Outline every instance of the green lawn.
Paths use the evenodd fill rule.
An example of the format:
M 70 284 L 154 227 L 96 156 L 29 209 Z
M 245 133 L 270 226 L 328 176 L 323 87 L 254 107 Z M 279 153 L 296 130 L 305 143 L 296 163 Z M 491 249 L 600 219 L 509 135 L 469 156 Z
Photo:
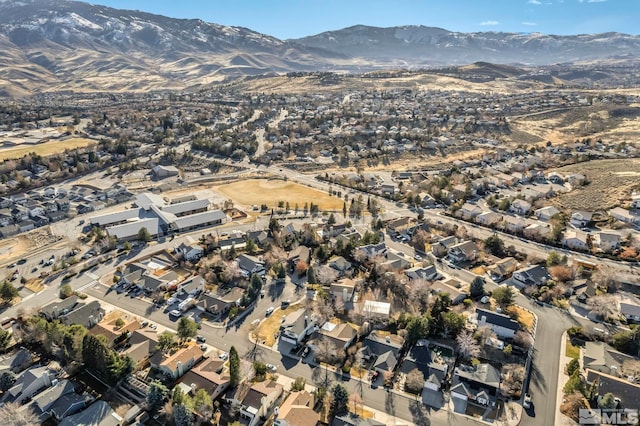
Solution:
M 572 345 L 569 338 L 567 338 L 566 341 L 566 356 L 571 358 L 578 359 L 580 356 L 580 348 L 576 346 Z

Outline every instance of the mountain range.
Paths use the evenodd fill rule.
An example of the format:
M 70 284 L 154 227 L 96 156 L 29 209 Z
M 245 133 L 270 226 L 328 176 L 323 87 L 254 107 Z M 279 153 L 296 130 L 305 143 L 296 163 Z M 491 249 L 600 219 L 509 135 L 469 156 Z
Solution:
M 437 28 L 418 26 L 379 28 L 360 25 L 293 40 L 283 40 L 245 28 L 220 25 L 196 19 L 177 19 L 138 11 L 122 10 L 80 2 L 60 0 L 0 0 L 0 95 L 20 96 L 43 91 L 104 91 L 178 89 L 248 75 L 265 75 L 304 71 L 363 71 L 392 67 L 415 68 L 464 64 L 481 61 L 509 64 L 536 65 L 582 61 L 639 59 L 640 55 L 640 36 L 613 33 L 567 36 L 489 32 L 477 33 L 459 33 Z

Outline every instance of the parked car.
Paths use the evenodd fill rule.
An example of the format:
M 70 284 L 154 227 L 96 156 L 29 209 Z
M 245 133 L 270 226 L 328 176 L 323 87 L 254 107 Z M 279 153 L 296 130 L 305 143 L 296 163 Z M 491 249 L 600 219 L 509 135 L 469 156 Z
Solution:
M 222 360 L 226 360 L 228 358 L 228 354 L 227 352 L 223 352 L 217 357 Z
M 169 311 L 169 315 L 175 317 L 180 317 L 182 313 L 178 310 L 176 309 Z
M 302 356 L 303 358 L 309 355 L 310 351 L 310 347 L 309 346 L 305 346 L 304 351 L 303 349 Z
M 266 312 L 266 316 L 268 316 L 272 314 L 274 312 L 275 308 L 274 307 L 270 307 L 268 308 L 267 308 Z
M 200 335 L 199 334 L 196 338 L 196 342 L 200 343 L 204 343 L 206 342 L 206 338 L 204 336 Z
M 277 366 L 276 366 L 272 364 L 266 364 L 266 367 L 268 371 L 272 372 L 272 373 L 277 371 Z
M 483 296 L 480 301 L 481 303 L 485 304 L 489 302 L 489 296 Z
M 290 304 L 290 300 L 285 300 L 281 302 L 281 309 L 286 309 Z
M 526 393 L 524 397 L 523 406 L 525 409 L 529 409 L 531 406 L 531 395 L 528 393 Z

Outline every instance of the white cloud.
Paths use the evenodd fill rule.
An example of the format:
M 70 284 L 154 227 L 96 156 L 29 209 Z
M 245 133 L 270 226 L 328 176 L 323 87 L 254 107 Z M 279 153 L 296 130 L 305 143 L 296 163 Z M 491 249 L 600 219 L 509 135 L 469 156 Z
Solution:
M 496 26 L 500 24 L 500 22 L 495 20 L 487 20 L 489 21 L 484 21 L 479 24 L 482 26 Z
M 529 5 L 530 4 L 539 5 L 541 4 L 541 1 L 539 0 L 528 0 Z
M 529 26 L 535 26 L 538 24 L 534 22 L 529 22 L 525 21 L 521 23 L 522 25 Z

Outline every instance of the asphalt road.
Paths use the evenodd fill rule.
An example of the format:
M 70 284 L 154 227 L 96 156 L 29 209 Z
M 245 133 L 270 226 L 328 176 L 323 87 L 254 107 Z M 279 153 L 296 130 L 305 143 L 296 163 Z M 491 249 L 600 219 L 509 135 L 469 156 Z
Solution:
M 528 308 L 538 315 L 538 322 L 530 387 L 535 410 L 525 413 L 521 425 L 554 424 L 557 401 L 556 392 L 559 373 L 559 344 L 563 331 L 572 325 L 589 323 L 585 320 L 572 318 L 569 314 L 552 308 L 540 307 L 519 294 L 517 303 Z M 297 360 L 282 355 L 276 351 L 263 348 L 253 351 L 254 345 L 248 339 L 248 324 L 255 318 L 263 317 L 265 308 L 277 303 L 278 299 L 271 300 L 264 298 L 243 324 L 228 330 L 215 328 L 205 325 L 200 332 L 208 339 L 206 343 L 225 351 L 234 344 L 243 355 L 254 354 L 259 359 L 281 366 L 279 373 L 293 378 L 304 377 L 311 383 L 322 381 L 326 372 L 318 368 L 311 368 Z M 112 292 L 108 292 L 106 287 L 96 283 L 96 277 L 113 274 L 116 267 L 130 261 L 133 256 L 143 256 L 165 248 L 171 249 L 182 241 L 186 236 L 180 236 L 162 243 L 152 243 L 126 258 L 100 264 L 71 281 L 70 285 L 76 290 L 80 289 L 95 297 L 169 328 L 175 328 L 175 324 L 164 311 L 151 308 L 149 303 Z M 365 405 L 390 413 L 417 424 L 471 424 L 475 421 L 459 416 L 450 416 L 442 411 L 429 413 L 411 398 L 371 387 L 357 380 L 348 380 L 345 384 L 351 392 L 362 393 Z M 60 282 L 59 278 L 47 284 L 47 288 L 27 300 L 0 313 L 2 317 L 14 316 L 21 307 L 35 307 L 42 306 L 57 298 Z M 271 166 L 259 168 L 321 190 L 328 190 L 328 184 L 286 168 Z M 438 210 L 425 210 L 425 216 L 430 220 L 463 225 L 476 237 L 485 238 L 493 234 L 492 230 L 440 215 Z M 549 251 L 557 249 L 499 233 L 506 243 L 526 252 L 532 252 L 544 258 Z M 47 259 L 51 254 L 62 256 L 64 251 L 51 249 L 43 251 L 27 259 L 26 264 L 18 266 L 20 274 L 29 275 L 34 267 L 39 266 L 40 259 Z M 398 215 L 417 216 L 414 212 L 398 207 L 393 203 L 380 197 L 370 196 L 378 199 L 383 208 Z M 229 224 L 224 227 L 246 231 L 265 227 L 269 217 L 264 217 L 258 224 Z M 605 262 L 617 269 L 620 274 L 633 275 L 633 269 L 617 262 Z M 402 243 L 387 241 L 392 248 L 403 251 L 410 257 L 414 251 Z M 447 270 L 451 275 L 470 280 L 474 276 L 467 270 Z M 69 232 L 76 232 L 78 224 L 69 224 Z M 211 230 L 200 230 L 190 234 L 198 236 Z M 440 269 L 447 269 L 446 265 L 437 264 Z M 331 380 L 336 381 L 342 379 L 334 376 Z M 365 198 L 369 195 L 362 193 Z

